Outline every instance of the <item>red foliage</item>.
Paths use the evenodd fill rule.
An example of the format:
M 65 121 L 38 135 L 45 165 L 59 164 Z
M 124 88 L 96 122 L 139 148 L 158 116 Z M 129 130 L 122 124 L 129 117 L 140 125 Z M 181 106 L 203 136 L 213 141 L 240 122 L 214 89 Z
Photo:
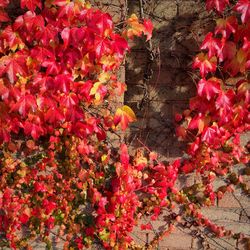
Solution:
M 0 135 L 1 151 L 0 170 L 0 233 L 6 245 L 14 249 L 25 247 L 30 248 L 28 240 L 40 235 L 49 247 L 49 232 L 59 226 L 58 234 L 66 239 L 64 247 L 81 249 L 98 239 L 107 249 L 117 247 L 125 249 L 131 241 L 130 233 L 138 218 L 138 212 L 142 207 L 141 198 L 138 191 L 146 193 L 159 200 L 164 198 L 173 186 L 177 176 L 178 166 L 165 166 L 156 162 L 156 156 L 149 161 L 142 155 L 130 158 L 125 143 L 115 148 L 106 140 L 108 131 L 113 133 L 120 125 L 123 130 L 137 118 L 128 106 L 119 107 L 116 112 L 112 112 L 113 98 L 122 95 L 126 88 L 125 84 L 118 82 L 116 74 L 129 48 L 127 40 L 131 37 L 145 35 L 148 41 L 151 37 L 153 26 L 150 20 L 139 20 L 134 14 L 127 22 L 127 27 L 122 34 L 116 33 L 110 15 L 90 7 L 82 1 L 54 1 L 22 0 L 19 3 L 24 12 L 14 20 L 10 20 L 5 10 L 10 1 L 1 1 L 0 17 L 2 30 L 0 37 L 0 50 L 1 54 L 0 65 L 0 122 L 1 126 Z M 29 232 L 27 236 L 20 233 L 22 229 Z
M 116 75 L 126 53 L 129 49 L 128 40 L 144 34 L 147 40 L 151 39 L 153 26 L 150 20 L 141 20 L 134 14 L 128 19 L 121 33 L 116 32 L 110 15 L 94 8 L 83 1 L 53 0 L 20 0 L 20 6 L 23 14 L 14 19 L 8 16 L 6 9 L 10 1 L 0 1 L 0 19 L 1 23 L 0 46 L 0 155 L 0 232 L 4 245 L 14 249 L 25 248 L 30 249 L 29 240 L 39 237 L 50 246 L 49 236 L 52 230 L 58 228 L 58 236 L 65 238 L 64 249 L 82 249 L 97 240 L 107 249 L 127 249 L 132 243 L 130 232 L 144 214 L 150 215 L 151 220 L 157 219 L 164 207 L 170 209 L 174 208 L 174 203 L 182 204 L 188 215 L 193 215 L 198 224 L 206 226 L 218 236 L 226 235 L 226 231 L 203 217 L 197 209 L 202 205 L 212 205 L 216 197 L 221 198 L 224 192 L 233 190 L 231 184 L 242 184 L 244 180 L 241 176 L 232 175 L 231 171 L 235 163 L 246 163 L 250 160 L 247 150 L 240 144 L 240 135 L 249 129 L 249 80 L 247 76 L 250 64 L 249 0 L 239 0 L 233 9 L 240 14 L 241 20 L 237 19 L 236 15 L 218 19 L 215 31 L 207 34 L 200 48 L 202 52 L 195 58 L 193 67 L 199 71 L 202 78 L 197 84 L 197 96 L 190 100 L 190 108 L 181 115 L 177 114 L 175 118 L 180 125 L 177 129 L 177 135 L 190 141 L 188 151 L 189 157 L 182 161 L 178 160 L 169 165 L 158 162 L 156 153 L 150 151 L 148 155 L 138 149 L 134 156 L 130 155 L 127 145 L 122 143 L 115 147 L 109 140 L 109 132 L 116 134 L 118 128 L 125 130 L 130 123 L 136 120 L 134 112 L 127 106 L 119 107 L 115 113 L 112 108 L 114 98 L 123 94 L 126 89 L 126 85 L 118 81 Z M 180 191 L 173 187 L 180 171 L 187 173 L 194 171 L 202 174 L 203 185 Z M 220 15 L 229 5 L 229 0 L 221 1 L 207 0 L 207 10 L 216 9 Z M 213 182 L 218 175 L 229 175 L 229 186 L 218 191 L 214 191 Z M 162 236 L 171 232 L 174 228 L 174 221 L 181 222 L 182 216 L 175 214 Z M 191 195 L 202 190 L 203 196 L 199 199 Z M 229 89 L 227 82 L 236 75 L 233 84 Z M 140 225 L 142 229 L 151 229 L 151 224 Z M 23 229 L 29 233 L 25 236 L 21 233 Z
M 229 187 L 232 183 L 239 186 L 246 192 L 250 191 L 244 182 L 242 177 L 233 172 L 235 164 L 240 163 L 246 168 L 249 161 L 249 151 L 241 141 L 241 136 L 250 129 L 250 122 L 249 109 L 250 105 L 249 92 L 249 68 L 250 52 L 249 41 L 250 37 L 249 28 L 249 0 L 239 0 L 235 6 L 231 6 L 237 13 L 231 12 L 232 16 L 220 18 L 216 21 L 216 26 L 214 32 L 209 32 L 206 36 L 200 48 L 202 52 L 196 56 L 193 66 L 199 69 L 202 79 L 198 82 L 197 89 L 197 96 L 191 99 L 189 109 L 184 112 L 182 118 L 175 120 L 181 125 L 177 128 L 178 136 L 190 141 L 188 150 L 189 158 L 184 160 L 182 170 L 185 174 L 194 171 L 202 175 L 203 182 L 202 186 L 207 199 L 205 204 L 209 205 L 214 203 L 215 197 L 221 198 L 228 188 L 222 188 L 217 190 L 212 186 L 217 176 L 222 176 L 227 180 Z M 207 0 L 207 10 L 214 8 L 221 14 L 229 4 L 229 1 L 213 1 Z M 216 225 L 209 225 L 210 229 L 220 236 L 223 236 L 223 232 Z M 238 13 L 241 15 L 240 20 L 236 17 Z

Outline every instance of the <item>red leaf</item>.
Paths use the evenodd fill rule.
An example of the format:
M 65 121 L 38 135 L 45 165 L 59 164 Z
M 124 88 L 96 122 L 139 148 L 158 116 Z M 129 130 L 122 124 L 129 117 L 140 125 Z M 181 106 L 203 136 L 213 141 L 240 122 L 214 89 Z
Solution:
M 67 48 L 69 44 L 70 34 L 70 29 L 71 28 L 67 27 L 63 29 L 61 33 L 61 38 L 63 39 L 64 45 L 64 49 L 65 49 Z
M 94 44 L 94 50 L 96 57 L 97 58 L 99 59 L 103 55 L 108 53 L 109 55 L 111 51 L 111 43 L 109 39 L 103 38 L 105 39 L 98 37 L 96 37 Z
M 57 89 L 65 93 L 69 92 L 72 81 L 73 83 L 73 78 L 71 74 L 65 72 L 64 74 L 60 74 L 55 77 L 55 85 L 56 89 Z
M 8 99 L 10 91 L 8 87 L 5 86 L 3 79 L 0 79 L 0 95 L 2 99 L 3 100 L 4 100 Z
M 201 79 L 198 84 L 198 95 L 202 97 L 204 97 L 208 100 L 210 100 L 217 94 L 221 91 L 220 82 L 221 81 L 215 78 L 210 78 L 209 80 Z
M 148 224 L 141 224 L 141 230 L 151 230 L 152 228 L 152 227 L 151 223 L 146 223 Z
M 58 18 L 62 20 L 62 17 L 67 16 L 68 21 L 74 17 L 77 12 L 78 9 L 74 8 L 75 7 L 75 3 L 74 2 L 66 1 L 68 0 L 64 1 L 58 0 L 60 1 L 54 1 L 53 4 L 56 4 L 62 8 L 59 8 Z M 70 25 L 68 22 L 66 25 Z
M 1 121 L 0 123 L 0 142 L 3 143 L 1 142 L 6 142 L 10 141 L 10 129 L 8 125 L 7 127 L 5 123 L 4 125 Z
M 216 24 L 215 33 L 216 35 L 221 34 L 222 34 L 223 37 L 227 39 L 232 34 L 230 33 L 235 33 L 238 27 L 238 25 L 237 18 L 235 16 L 231 16 L 225 19 L 221 18 L 216 20 Z
M 250 42 L 245 36 L 244 38 L 244 43 L 242 48 L 245 52 L 249 52 L 250 50 Z
M 193 69 L 198 68 L 200 69 L 200 73 L 203 78 L 207 73 L 211 72 L 215 72 L 217 67 L 217 59 L 214 55 L 212 58 L 208 58 L 206 54 L 202 53 L 199 53 L 196 57 L 193 64 Z
M 30 135 L 34 138 L 33 139 L 37 140 L 40 136 L 44 134 L 45 130 L 38 124 L 36 124 L 33 122 L 25 121 L 23 125 L 25 135 L 26 133 L 26 135 Z
M 222 13 L 227 5 L 229 5 L 229 0 L 206 0 L 206 6 L 207 10 L 215 9 L 220 13 Z
M 44 199 L 42 203 L 43 210 L 44 208 L 45 210 L 45 214 L 48 215 L 57 207 L 56 203 L 47 199 Z M 44 189 L 43 189 L 43 190 L 47 191 Z
M 110 15 L 106 13 L 102 13 L 101 11 L 98 11 L 94 12 L 90 12 L 88 18 L 87 23 L 88 27 L 94 31 L 96 33 L 101 36 L 105 36 L 105 37 L 109 34 L 113 27 L 113 23 L 112 19 Z
M 247 63 L 247 54 L 243 49 L 239 49 L 236 54 L 232 59 L 227 61 L 224 66 L 224 70 L 226 71 L 233 77 L 239 73 L 239 72 L 243 73 L 245 72 L 247 68 L 246 69 Z
M 236 10 L 241 13 L 241 17 L 242 23 L 247 23 L 250 19 L 250 1 L 248 0 L 239 0 L 235 7 Z
M 55 55 L 51 52 L 52 51 L 44 47 L 38 46 L 37 46 L 31 49 L 31 55 L 34 59 L 38 60 L 42 63 L 45 60 L 51 59 L 55 59 Z
M 221 43 L 220 39 L 216 38 L 213 37 L 213 33 L 211 32 L 209 32 L 206 36 L 200 48 L 202 50 L 208 50 L 208 57 L 210 58 L 219 54 L 222 46 Z
M 52 77 L 39 73 L 34 77 L 33 82 L 33 90 L 36 91 L 40 91 L 41 95 L 42 94 L 49 90 L 54 89 L 55 83 L 54 84 L 54 79 Z
M 218 124 L 221 126 L 224 124 L 229 122 L 232 118 L 232 104 L 235 97 L 235 92 L 232 90 L 228 90 L 227 92 L 221 91 L 218 96 L 215 103 L 215 106 L 218 111 L 219 120 Z
M 235 94 L 233 90 L 228 90 L 227 92 L 221 91 L 220 91 L 215 103 L 217 109 L 230 109 L 232 104 L 233 99 L 235 96 Z
M 115 114 L 114 119 L 114 124 L 117 126 L 119 123 L 121 126 L 122 130 L 125 130 L 130 122 L 132 122 L 136 120 L 136 117 L 132 109 L 129 107 L 125 105 L 121 108 L 118 108 Z
M 236 51 L 237 53 L 236 45 L 235 43 L 230 41 L 226 41 L 222 48 L 221 52 L 218 55 L 220 62 L 222 62 L 227 60 L 231 60 L 235 57 Z
M 0 3 L 0 7 L 3 7 L 4 8 L 8 6 L 9 2 L 9 0 L 1 0 Z
M 196 152 L 200 146 L 200 137 L 196 137 L 195 141 L 191 143 L 188 147 L 188 153 L 192 155 L 195 155 Z
M 202 138 L 201 136 L 202 141 L 206 141 L 207 143 L 212 144 L 216 141 L 214 140 L 219 138 L 215 138 L 217 137 L 217 132 L 218 128 L 214 126 L 210 127 L 208 127 L 203 131 Z
M 26 116 L 29 111 L 35 112 L 35 111 L 37 108 L 36 100 L 35 96 L 31 95 L 24 95 L 26 96 L 22 96 L 13 107 L 11 110 L 12 111 L 18 111 L 22 116 Z
M 198 129 L 198 134 L 200 134 L 209 123 L 210 122 L 210 118 L 201 114 L 200 112 L 198 115 L 194 116 L 188 125 L 188 129 L 193 129 L 191 130 Z
M 8 22 L 10 20 L 8 15 L 4 10 L 0 9 L 0 22 Z
M 175 116 L 175 120 L 177 123 L 181 121 L 183 117 L 182 114 L 176 113 Z
M 34 184 L 34 191 L 37 192 L 46 192 L 47 190 L 46 186 L 42 183 L 40 183 L 36 181 Z
M 188 162 L 184 164 L 182 168 L 182 171 L 187 174 L 188 173 L 192 172 L 195 168 L 195 164 L 193 164 Z
M 154 28 L 152 23 L 151 20 L 147 19 L 145 19 L 143 23 L 144 27 L 145 27 L 144 32 L 144 33 L 147 37 L 147 41 L 151 39 L 152 35 L 153 28 Z
M 79 136 L 81 138 L 85 138 L 89 135 L 93 134 L 94 130 L 94 127 L 91 125 L 86 124 L 82 122 L 79 122 L 79 121 L 74 124 L 73 130 L 77 136 Z
M 90 80 L 89 80 L 85 82 L 74 82 L 75 93 L 78 93 L 79 99 L 83 98 L 88 102 L 92 99 L 90 95 L 90 92 L 93 87 L 93 82 Z
M 39 96 L 37 99 L 37 104 L 39 109 L 42 110 L 47 110 L 49 108 L 53 108 L 57 107 L 57 103 L 52 97 L 48 95 L 49 96 Z
M 116 34 L 112 34 L 111 36 L 112 40 L 111 43 L 112 51 L 113 49 L 114 53 L 117 53 L 119 57 L 123 57 L 125 52 L 129 49 L 128 42 L 127 43 L 126 39 L 122 38 L 120 35 Z
M 46 121 L 50 123 L 54 124 L 58 122 L 62 122 L 66 119 L 65 118 L 63 114 L 59 108 L 51 107 L 45 114 L 44 118 L 45 120 Z
M 40 25 L 36 33 L 35 34 L 36 39 L 40 42 L 41 42 L 42 45 L 47 46 L 49 45 L 51 41 L 56 42 L 57 40 L 57 29 L 50 23 L 45 26 L 42 26 Z
M 84 39 L 86 34 L 84 33 L 86 33 L 86 29 L 88 28 L 84 27 L 73 27 L 72 29 L 71 27 L 70 34 L 70 41 L 75 47 L 79 46 Z
M 123 165 L 127 166 L 129 163 L 129 156 L 127 146 L 126 144 L 122 144 L 120 148 L 120 160 Z
M 37 7 L 41 9 L 42 7 L 41 1 L 39 0 L 21 0 L 21 8 L 25 8 L 25 7 L 31 11 L 34 12 L 36 8 Z
M 13 51 L 14 51 L 18 48 L 23 48 L 25 46 L 22 40 L 18 35 L 16 32 L 14 32 L 11 26 L 7 26 L 2 32 L 1 34 L 1 38 L 0 39 L 3 40 L 4 47 L 2 48 L 5 49 L 9 48 Z
M 240 44 L 242 43 L 242 39 L 245 37 L 249 39 L 248 40 L 250 39 L 250 22 L 245 23 L 247 24 L 239 25 L 239 26 L 234 36 L 234 39 L 236 43 L 240 43 Z
M 213 103 L 212 103 L 206 99 L 202 98 L 198 95 L 190 99 L 189 104 L 191 110 L 197 110 L 197 111 L 205 113 L 212 108 L 213 108 Z
M 99 127 L 97 132 L 96 130 L 96 134 L 99 141 L 102 141 L 106 139 L 106 134 L 104 130 L 100 128 Z
M 28 222 L 29 218 L 29 216 L 27 214 L 23 213 L 20 217 L 19 215 L 19 219 L 22 224 L 26 224 Z
M 60 104 L 64 106 L 69 109 L 71 109 L 78 104 L 79 101 L 77 95 L 75 93 L 71 93 L 67 95 L 66 94 L 62 95 L 62 97 L 60 99 Z
M 26 40 L 34 39 L 34 37 L 31 37 L 30 34 L 32 34 L 37 27 L 38 30 L 44 27 L 44 20 L 42 16 L 40 15 L 36 15 L 36 13 L 31 11 L 27 11 L 24 15 L 19 16 L 15 21 L 13 25 L 13 30 L 15 31 L 17 30 L 28 31 L 28 33 L 25 32 L 22 37 L 25 38 L 26 38 Z M 22 33 L 21 31 L 20 34 Z
M 17 74 L 25 77 L 27 69 L 26 68 L 26 55 L 22 55 L 21 53 L 15 53 L 15 54 L 7 56 L 4 56 L 0 58 L 0 75 L 1 77 L 4 73 L 8 73 L 7 74 L 10 82 L 13 83 L 17 80 Z
M 55 218 L 51 216 L 52 217 L 48 217 L 50 218 L 45 221 L 46 229 L 47 227 L 50 231 L 53 227 L 54 229 L 55 222 Z

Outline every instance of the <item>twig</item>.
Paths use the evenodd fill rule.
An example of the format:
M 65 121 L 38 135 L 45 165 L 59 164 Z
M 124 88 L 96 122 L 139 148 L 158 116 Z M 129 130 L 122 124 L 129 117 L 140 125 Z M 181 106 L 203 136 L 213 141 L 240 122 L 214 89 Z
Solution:
M 247 212 L 245 208 L 243 206 L 239 199 L 236 197 L 234 193 L 232 193 L 233 196 L 240 206 L 243 212 L 244 212 L 248 219 L 250 219 L 250 217 Z

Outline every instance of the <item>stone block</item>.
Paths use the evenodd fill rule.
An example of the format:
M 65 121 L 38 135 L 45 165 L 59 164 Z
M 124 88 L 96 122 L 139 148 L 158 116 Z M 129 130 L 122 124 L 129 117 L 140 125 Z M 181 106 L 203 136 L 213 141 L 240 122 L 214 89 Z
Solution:
M 131 233 L 131 237 L 132 237 L 135 243 L 141 246 L 144 246 L 148 244 L 154 239 L 155 235 L 155 233 L 151 230 L 147 230 L 143 231 L 139 229 L 141 228 L 135 228 L 133 232 Z
M 220 238 L 214 237 L 210 236 L 212 237 L 206 237 L 204 243 L 203 243 L 207 248 L 204 249 L 215 250 L 236 250 L 236 240 L 235 240 L 231 238 Z M 201 248 L 196 248 L 197 250 Z
M 206 207 L 201 209 L 202 213 L 206 218 L 207 218 L 215 223 L 219 223 L 227 225 L 233 222 L 235 222 L 239 221 L 239 209 L 229 208 L 211 207 Z
M 238 201 L 237 201 L 232 193 L 227 193 L 229 192 L 225 193 L 222 199 L 219 199 L 218 204 L 219 207 L 224 208 L 239 208 L 241 207 Z
M 163 239 L 159 244 L 159 249 L 164 250 L 164 249 L 175 250 L 182 250 L 191 249 L 192 241 L 193 241 L 193 237 L 189 234 L 182 231 L 181 231 L 177 228 L 174 232 L 163 238 Z
M 245 223 L 249 223 L 250 225 L 250 206 L 244 208 L 242 208 L 240 212 L 239 222 Z
M 177 180 L 176 185 L 178 189 L 182 189 L 183 187 L 187 187 L 192 186 L 195 182 L 195 175 L 193 174 L 182 174 L 182 176 L 181 174 Z

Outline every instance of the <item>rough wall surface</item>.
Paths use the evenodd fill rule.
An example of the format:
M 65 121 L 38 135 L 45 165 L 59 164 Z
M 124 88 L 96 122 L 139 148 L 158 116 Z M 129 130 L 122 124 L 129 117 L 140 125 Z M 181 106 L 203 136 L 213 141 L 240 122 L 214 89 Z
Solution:
M 173 116 L 175 112 L 182 111 L 188 107 L 188 102 L 189 98 L 195 95 L 195 76 L 191 69 L 192 58 L 199 50 L 199 45 L 207 31 L 213 28 L 213 24 L 205 11 L 204 5 L 199 1 L 194 1 L 190 0 L 182 1 L 163 0 L 161 1 L 146 1 L 145 7 L 145 16 L 149 15 L 153 20 L 155 27 L 153 39 L 153 50 L 154 61 L 151 74 L 148 83 L 148 99 L 144 98 L 144 91 L 143 80 L 148 72 L 145 72 L 147 65 L 148 55 L 143 44 L 134 46 L 126 64 L 126 82 L 128 86 L 128 90 L 125 96 L 125 100 L 129 105 L 133 107 L 138 117 L 138 122 L 132 125 L 130 137 L 127 140 L 133 140 L 135 136 L 139 136 L 144 143 L 152 149 L 160 153 L 163 158 L 173 158 L 181 155 L 184 148 L 182 143 L 178 143 L 174 135 Z M 131 1 L 129 8 L 130 12 L 139 13 L 137 1 Z

